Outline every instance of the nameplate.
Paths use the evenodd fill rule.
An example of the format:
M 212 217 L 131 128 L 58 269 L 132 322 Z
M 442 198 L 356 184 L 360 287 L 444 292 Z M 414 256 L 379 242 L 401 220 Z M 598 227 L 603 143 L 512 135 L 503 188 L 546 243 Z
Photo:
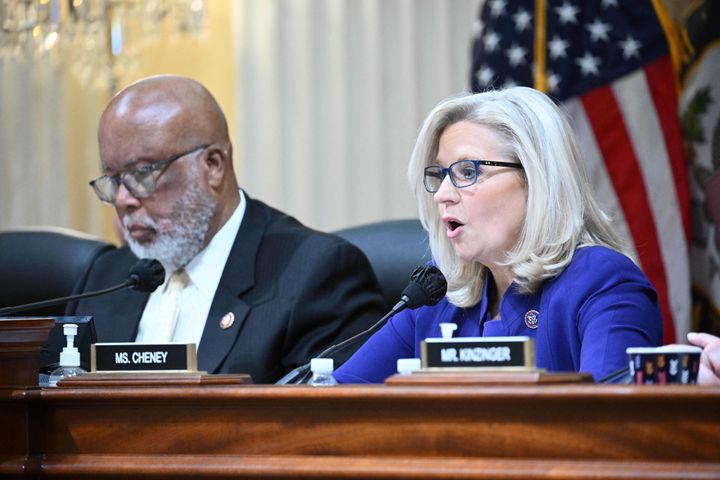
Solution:
M 96 343 L 91 346 L 91 372 L 96 373 L 123 372 L 197 372 L 197 366 L 196 345 L 179 343 L 157 344 L 129 343 Z
M 428 338 L 421 342 L 421 356 L 423 370 L 458 370 L 470 368 L 474 369 L 531 370 L 536 370 L 534 339 L 526 336 L 516 337 L 476 337 L 438 338 Z

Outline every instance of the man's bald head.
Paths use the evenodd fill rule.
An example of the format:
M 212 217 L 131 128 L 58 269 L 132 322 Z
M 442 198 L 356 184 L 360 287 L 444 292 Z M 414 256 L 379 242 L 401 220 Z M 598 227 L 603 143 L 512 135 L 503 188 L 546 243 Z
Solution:
M 125 124 L 132 126 L 142 126 L 166 138 L 173 138 L 190 143 L 205 142 L 220 142 L 229 143 L 228 127 L 224 113 L 213 96 L 203 85 L 189 78 L 170 75 L 161 75 L 143 79 L 125 88 L 114 97 L 102 115 L 99 126 L 99 139 L 102 147 L 103 142 L 113 136 L 119 141 L 133 141 L 138 139 L 126 138 L 128 132 L 121 127 Z

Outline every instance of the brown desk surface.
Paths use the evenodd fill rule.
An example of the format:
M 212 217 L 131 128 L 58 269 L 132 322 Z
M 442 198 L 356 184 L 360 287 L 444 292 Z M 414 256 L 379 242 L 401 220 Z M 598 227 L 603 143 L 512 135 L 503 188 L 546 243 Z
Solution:
M 349 386 L 329 387 L 188 384 L 172 386 L 70 387 L 51 389 L 0 389 L 0 417 L 3 427 L 0 474 L 73 478 L 146 477 L 159 478 L 480 478 L 553 478 L 720 478 L 720 388 L 689 386 L 623 386 L 586 384 L 438 386 L 413 385 Z

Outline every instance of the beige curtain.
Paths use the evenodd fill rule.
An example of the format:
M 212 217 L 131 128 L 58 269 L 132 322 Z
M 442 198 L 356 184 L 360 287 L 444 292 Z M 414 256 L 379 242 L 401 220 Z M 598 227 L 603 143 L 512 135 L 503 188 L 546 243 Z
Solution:
M 96 118 L 98 106 L 107 100 L 107 92 L 87 91 L 80 95 L 72 78 L 65 74 L 62 61 L 50 54 L 41 61 L 35 61 L 30 58 L 3 59 L 0 63 L 0 190 L 0 228 L 47 225 L 69 227 L 97 234 L 103 234 L 102 209 L 87 185 L 89 163 L 97 170 L 96 149 L 91 141 L 94 137 L 93 128 L 89 123 Z M 70 111 L 75 111 L 74 122 L 68 121 Z
M 416 208 L 405 178 L 406 166 L 420 123 L 432 107 L 444 97 L 467 89 L 472 29 L 478 6 L 477 0 L 248 0 L 236 3 L 234 27 L 236 58 L 236 107 L 237 131 L 236 160 L 242 185 L 252 194 L 290 213 L 311 226 L 326 230 L 384 219 L 416 216 Z

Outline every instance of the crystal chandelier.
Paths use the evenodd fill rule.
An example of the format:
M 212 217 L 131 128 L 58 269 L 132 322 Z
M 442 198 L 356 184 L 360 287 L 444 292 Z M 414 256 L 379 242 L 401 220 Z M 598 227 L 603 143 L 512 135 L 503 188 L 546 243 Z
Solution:
M 0 0 L 0 62 L 30 60 L 68 61 L 83 85 L 98 88 L 109 88 L 114 91 L 117 76 L 136 68 L 137 51 L 149 44 L 158 41 L 164 32 L 174 35 L 196 35 L 202 32 L 204 13 L 204 0 Z

